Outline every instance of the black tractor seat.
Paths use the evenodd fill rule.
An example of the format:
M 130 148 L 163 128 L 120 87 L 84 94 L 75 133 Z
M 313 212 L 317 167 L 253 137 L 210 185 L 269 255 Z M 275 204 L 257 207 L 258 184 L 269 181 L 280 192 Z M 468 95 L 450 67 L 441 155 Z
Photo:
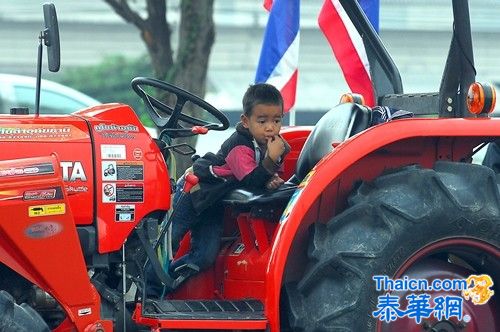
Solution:
M 235 189 L 224 196 L 222 203 L 227 207 L 231 207 L 231 211 L 236 214 L 243 212 L 249 212 L 250 216 L 262 218 L 268 220 L 272 220 L 276 219 L 277 215 L 281 213 L 295 191 L 297 187 L 297 183 L 286 182 L 276 190 L 271 191 L 263 190 L 250 191 L 243 189 Z
M 297 161 L 295 174 L 284 184 L 279 189 L 272 191 L 261 190 L 255 191 L 250 191 L 243 189 L 237 189 L 230 192 L 222 198 L 222 203 L 226 206 L 230 206 L 238 212 L 247 212 L 264 217 L 268 216 L 269 218 L 275 214 L 277 210 L 284 209 L 294 192 L 297 186 L 312 168 L 326 155 L 331 152 L 333 148 L 332 144 L 336 142 L 341 142 L 354 135 L 366 129 L 370 126 L 371 118 L 371 109 L 357 104 L 345 103 L 337 106 L 326 113 L 318 122 L 308 137 L 305 143 Z M 273 209 L 272 213 L 265 213 L 269 209 Z

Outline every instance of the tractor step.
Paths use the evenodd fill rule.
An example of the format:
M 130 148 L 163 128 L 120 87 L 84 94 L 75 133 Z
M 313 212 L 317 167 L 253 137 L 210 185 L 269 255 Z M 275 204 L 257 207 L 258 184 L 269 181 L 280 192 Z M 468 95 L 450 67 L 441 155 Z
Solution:
M 260 300 L 249 299 L 249 300 L 171 300 L 147 300 L 144 305 L 141 316 L 142 320 L 150 322 L 154 321 L 156 326 L 160 326 L 166 328 L 187 329 L 206 328 L 231 329 L 265 329 L 267 325 L 267 319 L 264 314 L 264 306 Z
M 169 319 L 225 319 L 229 320 L 240 319 L 265 319 L 263 310 L 264 310 L 263 304 L 257 300 L 240 300 L 236 301 L 222 300 L 191 300 L 187 301 L 183 300 L 152 300 L 147 302 L 144 312 L 144 316 L 152 314 L 157 317 Z

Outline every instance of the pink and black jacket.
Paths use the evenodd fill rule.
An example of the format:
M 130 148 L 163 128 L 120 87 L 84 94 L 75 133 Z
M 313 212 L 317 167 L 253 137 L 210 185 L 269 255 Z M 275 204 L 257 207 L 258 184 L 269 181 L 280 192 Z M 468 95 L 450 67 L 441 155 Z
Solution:
M 199 184 L 191 190 L 192 199 L 195 210 L 198 214 L 207 208 L 215 204 L 228 192 L 237 188 L 244 188 L 250 190 L 262 190 L 274 174 L 279 172 L 283 160 L 285 156 L 290 150 L 290 146 L 285 142 L 285 152 L 281 157 L 279 163 L 274 162 L 266 155 L 266 146 L 262 146 L 257 143 L 248 130 L 239 122 L 236 127 L 236 131 L 223 143 L 217 154 L 208 153 L 196 160 L 193 165 L 193 172 L 199 179 Z

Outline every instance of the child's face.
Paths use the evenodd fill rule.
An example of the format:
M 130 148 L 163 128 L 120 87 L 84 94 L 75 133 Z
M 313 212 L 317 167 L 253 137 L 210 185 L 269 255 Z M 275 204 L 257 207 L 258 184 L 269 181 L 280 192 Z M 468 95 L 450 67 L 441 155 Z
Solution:
M 282 108 L 278 105 L 258 104 L 252 109 L 252 114 L 248 117 L 244 115 L 241 116 L 241 120 L 245 128 L 248 128 L 251 134 L 259 144 L 267 144 L 267 138 L 272 138 L 277 135 L 278 135 L 281 128 L 282 118 Z

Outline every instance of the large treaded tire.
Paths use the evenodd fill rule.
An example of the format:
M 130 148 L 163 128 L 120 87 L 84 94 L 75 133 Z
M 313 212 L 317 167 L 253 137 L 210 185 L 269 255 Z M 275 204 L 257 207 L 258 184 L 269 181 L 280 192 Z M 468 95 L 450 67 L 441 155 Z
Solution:
M 500 198 L 494 172 L 490 169 L 479 165 L 447 162 L 437 162 L 434 169 L 423 169 L 416 166 L 406 167 L 390 174 L 383 175 L 370 183 L 364 183 L 349 197 L 349 207 L 342 213 L 330 220 L 327 225 L 316 223 L 309 242 L 308 253 L 309 262 L 301 281 L 285 284 L 283 308 L 288 319 L 288 325 L 294 331 L 376 331 L 376 322 L 371 313 L 376 310 L 377 296 L 382 295 L 375 290 L 374 275 L 387 275 L 392 277 L 405 261 L 425 246 L 452 237 L 478 239 L 500 248 Z
M 15 303 L 13 297 L 8 293 L 0 289 L 0 332 L 47 332 L 51 330 L 40 315 L 35 310 L 25 303 L 19 305 Z

